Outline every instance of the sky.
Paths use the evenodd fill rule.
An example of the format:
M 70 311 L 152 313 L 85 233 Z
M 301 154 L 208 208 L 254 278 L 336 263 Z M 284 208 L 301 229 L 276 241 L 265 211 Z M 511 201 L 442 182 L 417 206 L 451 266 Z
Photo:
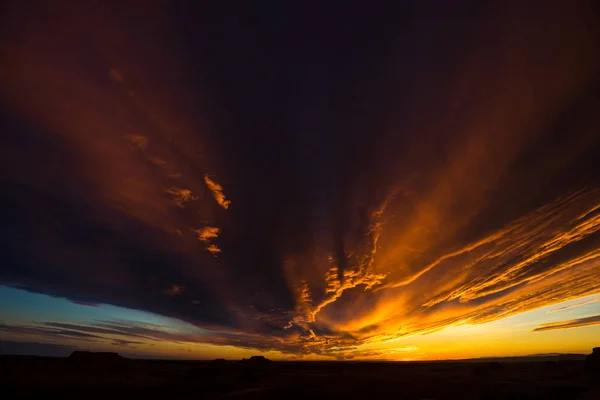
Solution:
M 158 0 L 124 2 L 8 1 L 2 13 L 1 117 L 0 158 L 0 353 L 66 355 L 75 349 L 111 351 L 134 357 L 211 359 L 240 358 L 261 354 L 273 359 L 338 360 L 430 360 L 555 353 L 589 353 L 600 335 L 600 174 L 596 157 L 600 150 L 600 9 L 595 1 L 548 1 L 541 7 L 520 2 L 442 1 L 405 1 L 368 5 L 348 1 L 343 7 L 302 2 L 168 2 Z

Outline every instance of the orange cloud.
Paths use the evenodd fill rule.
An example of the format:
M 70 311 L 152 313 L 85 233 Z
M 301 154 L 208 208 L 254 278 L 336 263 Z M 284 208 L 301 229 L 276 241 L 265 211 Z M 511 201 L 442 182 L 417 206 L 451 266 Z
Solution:
M 398 283 L 390 279 L 394 271 L 390 271 L 380 287 L 375 287 L 376 298 L 375 307 L 362 308 L 359 302 L 348 305 L 351 318 L 338 321 L 327 315 L 327 305 L 338 300 L 334 295 L 333 301 L 322 307 L 325 314 L 319 321 L 339 332 L 347 332 L 364 341 L 377 341 L 415 334 L 423 334 L 459 324 L 488 322 L 560 301 L 565 301 L 600 291 L 600 283 L 596 277 L 600 272 L 600 250 L 586 240 L 600 230 L 596 211 L 599 190 L 585 190 L 548 204 L 490 235 L 440 257 L 415 275 L 397 278 Z M 338 286 L 335 269 L 326 276 L 326 292 L 337 292 Z M 582 246 L 578 253 L 566 252 L 576 246 Z
M 216 239 L 218 237 L 220 230 L 219 228 L 207 225 L 201 228 L 193 230 L 197 233 L 199 240 L 206 244 L 206 250 L 210 252 L 211 254 L 215 255 L 221 252 L 221 250 L 218 246 L 211 242 L 212 239 Z
M 172 284 L 170 288 L 164 291 L 164 293 L 170 296 L 174 296 L 179 295 L 181 294 L 184 288 L 183 286 Z
M 216 201 L 220 205 L 226 210 L 232 202 L 230 200 L 226 200 L 225 196 L 223 192 L 223 187 L 209 178 L 207 174 L 204 177 L 205 182 L 212 193 Z
M 219 228 L 207 225 L 201 228 L 195 230 L 195 231 L 198 235 L 198 239 L 203 242 L 208 243 L 210 240 L 218 237 L 220 230 Z
M 221 252 L 221 249 L 216 246 L 217 245 L 211 244 L 207 246 L 206 249 L 208 251 L 212 254 L 215 255 Z
M 187 189 L 177 188 L 178 187 L 173 187 L 166 190 L 166 193 L 170 194 L 173 196 L 176 203 L 179 207 L 184 207 L 184 203 L 192 201 L 197 200 L 197 197 L 193 196 L 191 191 Z
M 165 161 L 157 157 L 153 156 L 149 156 L 148 159 L 151 162 L 156 165 L 160 167 L 165 167 L 168 163 Z

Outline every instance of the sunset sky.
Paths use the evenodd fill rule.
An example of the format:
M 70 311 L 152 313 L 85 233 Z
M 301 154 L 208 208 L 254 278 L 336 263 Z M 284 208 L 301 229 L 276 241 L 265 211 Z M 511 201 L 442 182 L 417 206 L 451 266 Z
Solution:
M 600 344 L 600 29 L 600 7 L 593 1 L 502 2 L 460 1 L 406 1 L 375 5 L 314 6 L 302 1 L 170 2 L 157 0 L 124 2 L 12 1 L 3 7 L 2 29 L 0 172 L 0 353 L 67 355 L 75 349 L 114 351 L 133 357 L 213 359 L 246 357 L 261 354 L 273 359 L 345 359 L 428 360 L 557 353 L 587 353 Z

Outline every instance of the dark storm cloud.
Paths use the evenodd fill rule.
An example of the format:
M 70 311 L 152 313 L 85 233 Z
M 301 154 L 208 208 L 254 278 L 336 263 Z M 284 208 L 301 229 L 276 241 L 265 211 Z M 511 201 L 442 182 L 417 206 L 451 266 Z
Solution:
M 77 326 L 49 321 L 44 327 L 3 327 L 46 335 L 119 335 L 123 344 L 143 340 L 190 341 L 334 356 L 355 351 L 358 344 L 437 330 L 461 322 L 480 323 L 599 291 L 597 276 L 600 268 L 600 179 L 594 162 L 600 148 L 597 5 L 584 2 L 548 2 L 547 6 L 434 2 L 434 6 L 406 3 L 384 7 L 281 5 L 242 2 L 236 6 L 160 3 L 115 8 L 109 4 L 10 3 L 4 16 L 2 45 L 8 55 L 1 90 L 7 105 L 2 116 L 0 221 L 2 240 L 0 282 L 86 304 L 111 304 L 175 317 L 208 330 L 203 336 L 181 337 L 164 330 L 113 321 Z

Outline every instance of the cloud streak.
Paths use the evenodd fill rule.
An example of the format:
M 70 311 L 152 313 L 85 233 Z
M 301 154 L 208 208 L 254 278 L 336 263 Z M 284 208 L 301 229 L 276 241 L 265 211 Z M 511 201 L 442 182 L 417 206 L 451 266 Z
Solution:
M 583 302 L 579 302 L 575 304 L 567 306 L 561 307 L 551 310 L 547 311 L 548 314 L 562 311 L 582 306 L 583 305 L 591 304 L 600 301 L 600 297 L 596 298 L 594 298 Z
M 204 180 L 206 184 L 210 190 L 214 198 L 220 206 L 224 208 L 224 209 L 228 209 L 229 205 L 231 204 L 231 200 L 227 200 L 223 192 L 223 187 L 214 181 L 207 175 L 205 175 Z
M 544 324 L 534 329 L 533 332 L 539 332 L 543 331 L 565 329 L 590 326 L 600 324 L 600 315 L 593 316 L 582 318 L 570 320 L 562 321 Z

